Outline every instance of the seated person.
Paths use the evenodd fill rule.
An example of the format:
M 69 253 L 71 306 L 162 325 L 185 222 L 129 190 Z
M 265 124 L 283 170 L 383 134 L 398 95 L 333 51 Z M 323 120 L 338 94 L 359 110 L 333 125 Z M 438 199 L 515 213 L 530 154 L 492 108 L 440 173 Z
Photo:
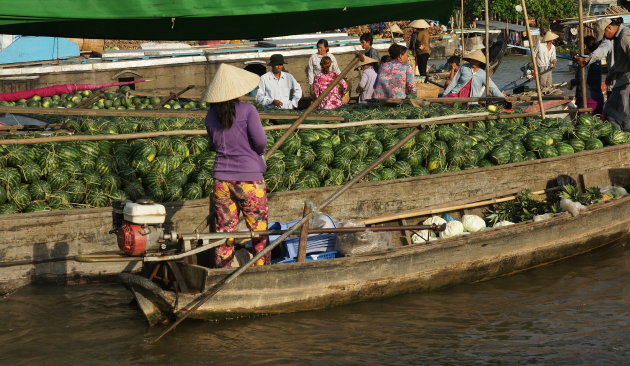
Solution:
M 447 65 L 450 73 L 448 78 L 445 83 L 445 87 L 449 85 L 453 79 L 455 75 L 459 69 L 460 63 L 460 57 L 456 56 L 451 56 L 447 61 Z
M 298 103 L 302 96 L 302 90 L 300 85 L 292 75 L 283 71 L 285 62 L 282 54 L 275 54 L 270 57 L 269 67 L 270 65 L 272 70 L 261 76 L 256 97 L 256 101 L 265 107 L 284 109 L 292 109 L 297 108 Z
M 416 88 L 415 79 L 412 68 L 407 62 L 408 58 L 407 47 L 396 44 L 389 46 L 388 52 L 392 60 L 381 65 L 375 85 L 374 89 L 374 98 L 381 99 L 393 98 L 400 99 L 405 99 L 408 94 L 416 94 Z
M 362 71 L 359 84 L 356 91 L 359 93 L 359 103 L 364 103 L 368 100 L 373 98 L 374 89 L 374 85 L 377 77 L 377 73 L 375 69 L 378 64 L 377 60 L 371 58 L 366 56 L 364 61 L 360 63 Z
M 463 59 L 469 62 L 462 65 L 454 76 L 452 81 L 446 88 L 443 94 L 444 97 L 481 97 L 485 91 L 486 79 L 486 73 L 484 69 L 486 62 L 485 56 L 481 50 L 477 50 L 464 56 Z M 505 97 L 491 79 L 489 91 L 494 97 Z
M 316 98 L 320 96 L 333 81 L 338 77 L 339 73 L 331 70 L 332 63 L 332 59 L 325 55 L 321 60 L 320 65 L 321 69 L 321 73 L 315 75 L 313 86 L 313 90 Z M 348 89 L 348 85 L 346 81 L 342 79 L 337 86 L 330 91 L 324 98 L 317 108 L 320 109 L 335 109 L 343 104 L 343 96 Z

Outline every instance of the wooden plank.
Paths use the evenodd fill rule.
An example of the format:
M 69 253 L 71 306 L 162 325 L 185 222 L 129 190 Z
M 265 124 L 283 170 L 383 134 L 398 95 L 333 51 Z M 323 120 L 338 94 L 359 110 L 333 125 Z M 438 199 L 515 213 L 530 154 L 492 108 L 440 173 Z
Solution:
M 132 117 L 147 117 L 170 118 L 180 118 L 184 117 L 193 118 L 205 118 L 208 110 L 187 110 L 183 109 L 175 110 L 120 110 L 98 109 L 64 108 L 46 108 L 24 107 L 17 107 L 1 106 L 0 113 L 24 114 L 45 115 L 68 115 L 93 116 Z M 261 111 L 259 114 L 261 119 L 296 120 L 300 115 L 299 113 L 278 113 Z M 309 116 L 308 120 L 329 121 L 343 121 L 345 118 L 338 116 L 333 116 L 322 114 L 318 114 Z

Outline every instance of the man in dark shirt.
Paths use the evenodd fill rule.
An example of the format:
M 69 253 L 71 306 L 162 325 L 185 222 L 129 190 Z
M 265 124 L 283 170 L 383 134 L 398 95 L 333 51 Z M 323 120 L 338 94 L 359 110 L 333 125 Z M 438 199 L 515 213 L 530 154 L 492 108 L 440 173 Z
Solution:
M 369 33 L 365 33 L 360 36 L 361 45 L 364 50 L 365 56 L 369 57 L 375 60 L 380 60 L 380 57 L 378 51 L 372 47 L 373 43 L 373 36 Z M 374 65 L 374 68 L 377 73 L 380 65 L 379 61 L 378 65 Z

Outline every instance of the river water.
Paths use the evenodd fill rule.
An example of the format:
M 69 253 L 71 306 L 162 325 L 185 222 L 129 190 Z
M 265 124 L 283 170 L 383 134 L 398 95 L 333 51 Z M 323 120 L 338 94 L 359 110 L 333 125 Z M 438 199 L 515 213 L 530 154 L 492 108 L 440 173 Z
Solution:
M 552 265 L 511 276 L 475 284 L 457 286 L 428 293 L 412 294 L 320 311 L 216 322 L 188 320 L 156 345 L 146 341 L 158 335 L 161 328 L 148 328 L 142 314 L 130 303 L 131 295 L 119 284 L 97 284 L 69 287 L 47 286 L 29 286 L 0 299 L 0 365 L 287 365 L 371 365 L 458 364 L 630 365 L 630 243 L 628 239 L 590 253 Z M 507 57 L 495 76 L 496 83 L 502 86 L 520 75 L 519 67 L 528 60 L 524 57 Z M 572 77 L 562 60 L 556 81 Z
M 0 365 L 281 365 L 343 365 L 480 364 L 615 365 L 628 365 L 630 361 L 630 238 L 587 254 L 552 265 L 510 276 L 476 284 L 462 285 L 427 293 L 412 294 L 320 311 L 216 322 L 186 320 L 171 334 L 157 344 L 150 344 L 145 340 L 157 336 L 159 329 L 149 329 L 138 310 L 129 304 L 131 296 L 122 286 L 114 284 L 83 285 L 71 287 L 29 286 L 0 300 Z

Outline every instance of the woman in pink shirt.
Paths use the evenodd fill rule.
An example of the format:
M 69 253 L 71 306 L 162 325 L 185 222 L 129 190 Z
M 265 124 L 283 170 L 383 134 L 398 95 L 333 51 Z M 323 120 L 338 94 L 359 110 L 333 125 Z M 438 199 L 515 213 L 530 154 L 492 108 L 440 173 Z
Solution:
M 322 59 L 320 64 L 322 72 L 319 74 L 315 75 L 313 87 L 316 98 L 340 75 L 336 72 L 331 70 L 332 62 L 331 58 L 325 55 Z M 320 109 L 335 109 L 343 104 L 343 96 L 348 89 L 348 85 L 346 81 L 342 79 L 337 87 L 334 88 L 322 101 L 317 108 Z

